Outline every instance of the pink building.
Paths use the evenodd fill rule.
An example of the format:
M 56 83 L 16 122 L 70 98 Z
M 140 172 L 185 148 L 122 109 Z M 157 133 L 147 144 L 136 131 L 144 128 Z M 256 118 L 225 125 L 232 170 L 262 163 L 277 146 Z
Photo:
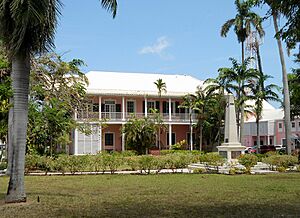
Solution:
M 121 132 L 122 127 L 133 114 L 138 117 L 151 116 L 149 109 L 151 108 L 159 110 L 167 127 L 166 131 L 162 133 L 160 144 L 163 149 L 167 149 L 172 145 L 180 141 L 185 140 L 189 143 L 190 134 L 189 125 L 189 109 L 177 107 L 182 103 L 183 96 L 190 93 L 195 93 L 197 86 L 202 85 L 203 82 L 190 76 L 184 75 L 149 74 L 141 73 L 129 73 L 107 72 L 92 71 L 86 74 L 89 80 L 89 84 L 87 91 L 90 101 L 85 111 L 81 111 L 76 114 L 77 121 L 91 126 L 93 130 L 92 135 L 86 135 L 76 130 L 73 135 L 73 143 L 70 152 L 77 155 L 82 154 L 94 154 L 99 151 L 103 150 L 112 151 L 122 151 L 126 150 L 125 145 L 124 136 Z M 167 91 L 159 98 L 157 88 L 154 82 L 160 79 L 166 83 Z M 196 122 L 194 113 L 192 119 L 193 124 Z M 103 122 L 105 125 L 98 125 Z
M 266 102 L 263 102 L 263 109 L 262 118 L 260 121 L 260 145 L 284 145 L 285 143 L 284 115 L 283 110 L 274 108 L 273 106 Z M 256 129 L 257 127 L 254 115 L 249 115 L 245 122 L 244 137 L 242 144 L 245 146 L 251 146 L 256 145 L 257 139 Z M 299 146 L 300 141 L 300 119 L 296 119 L 291 122 L 292 130 L 292 138 L 294 144 Z

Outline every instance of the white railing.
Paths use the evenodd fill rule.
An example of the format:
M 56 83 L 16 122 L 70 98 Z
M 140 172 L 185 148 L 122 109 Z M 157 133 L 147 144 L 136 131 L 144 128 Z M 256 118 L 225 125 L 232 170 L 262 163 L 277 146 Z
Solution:
M 126 121 L 133 117 L 135 117 L 140 118 L 145 117 L 145 113 L 125 113 L 125 117 L 123 119 L 123 112 L 101 112 L 101 119 L 109 121 Z M 175 122 L 188 122 L 190 121 L 189 114 L 187 113 L 175 113 L 171 114 L 171 121 L 168 113 L 163 113 L 165 114 L 161 114 L 163 121 L 168 122 L 168 121 Z M 77 114 L 77 120 L 86 120 L 84 121 L 93 120 L 99 120 L 99 112 L 89 112 L 85 111 Z M 193 113 L 192 114 L 192 118 L 191 116 L 193 123 L 197 118 L 197 114 Z M 147 115 L 148 117 L 152 117 L 154 115 L 148 112 Z

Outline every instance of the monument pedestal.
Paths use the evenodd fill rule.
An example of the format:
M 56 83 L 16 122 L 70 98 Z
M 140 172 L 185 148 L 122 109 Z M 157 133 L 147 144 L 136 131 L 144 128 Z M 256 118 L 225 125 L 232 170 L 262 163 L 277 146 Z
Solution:
M 233 159 L 237 159 L 240 155 L 244 153 L 245 147 L 246 146 L 243 146 L 239 143 L 223 143 L 222 145 L 217 147 L 218 151 L 221 156 L 225 158 L 229 161 L 231 161 Z

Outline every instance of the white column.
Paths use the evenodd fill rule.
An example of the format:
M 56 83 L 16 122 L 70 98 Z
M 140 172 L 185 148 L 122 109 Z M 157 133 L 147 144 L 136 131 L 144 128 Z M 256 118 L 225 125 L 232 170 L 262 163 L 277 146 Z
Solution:
M 99 130 L 99 150 L 102 151 L 103 150 L 102 145 L 102 126 L 100 123 Z
M 74 155 L 78 155 L 78 131 L 79 130 L 75 129 L 74 134 Z
M 172 115 L 171 110 L 172 107 L 171 106 L 171 98 L 169 98 L 169 121 L 173 120 L 172 119 Z
M 147 117 L 147 110 L 148 112 L 147 103 L 147 97 L 145 97 L 145 109 L 144 114 L 145 112 L 145 117 Z
M 101 120 L 101 114 L 102 110 L 101 112 L 102 99 L 100 95 L 99 97 L 99 120 Z
M 125 151 L 125 133 L 122 133 L 122 151 Z M 122 129 L 124 125 L 125 124 L 122 124 Z
M 123 95 L 122 100 L 122 120 L 125 121 L 125 99 Z
M 172 141 L 172 124 L 169 124 L 169 137 L 168 135 L 169 139 L 169 149 L 171 149 Z

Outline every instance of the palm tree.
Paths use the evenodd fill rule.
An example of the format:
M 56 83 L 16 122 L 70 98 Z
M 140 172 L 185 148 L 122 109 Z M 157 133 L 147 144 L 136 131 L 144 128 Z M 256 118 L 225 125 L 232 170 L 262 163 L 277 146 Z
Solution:
M 192 94 L 188 94 L 183 97 L 183 101 L 181 105 L 178 107 L 183 108 L 185 108 L 189 110 L 189 120 L 190 136 L 190 150 L 193 150 L 193 134 L 192 117 L 192 113 L 195 108 L 195 102 L 196 96 Z
M 234 30 L 237 36 L 239 44 L 240 43 L 241 43 L 242 55 L 242 64 L 244 64 L 245 57 L 244 52 L 244 44 L 246 39 L 249 35 L 251 31 L 251 26 L 253 26 L 258 33 L 261 38 L 264 34 L 264 32 L 261 23 L 262 23 L 262 19 L 255 13 L 250 10 L 254 3 L 253 1 L 247 1 L 235 0 L 235 3 L 237 11 L 235 18 L 229 20 L 224 23 L 221 29 L 221 35 L 222 37 L 226 37 L 228 32 L 230 28 L 234 26 Z M 245 106 L 241 105 L 240 130 L 240 141 L 241 141 L 243 137 L 244 121 L 244 107 Z M 242 87 L 243 85 L 243 80 L 242 82 Z
M 256 124 L 257 130 L 256 128 L 257 136 L 257 153 L 258 153 L 260 146 L 260 137 L 259 126 L 259 122 L 262 117 L 263 103 L 263 101 L 274 101 L 278 102 L 280 101 L 278 95 L 274 90 L 279 90 L 279 86 L 272 84 L 265 86 L 265 83 L 267 79 L 272 78 L 271 76 L 262 74 L 263 73 L 259 72 L 257 80 L 250 84 L 252 95 L 250 95 L 250 99 L 254 100 L 255 104 L 253 110 L 254 113 L 256 118 Z
M 218 77 L 215 80 L 216 83 L 208 86 L 209 92 L 221 88 L 222 90 L 220 93 L 224 94 L 225 90 L 229 93 L 235 94 L 236 98 L 236 103 L 238 108 L 237 113 L 238 131 L 240 135 L 240 142 L 242 142 L 243 124 L 244 116 L 244 112 L 245 102 L 247 99 L 246 91 L 249 84 L 244 82 L 256 77 L 257 71 L 253 69 L 247 69 L 247 67 L 251 61 L 251 57 L 246 59 L 243 64 L 238 63 L 233 57 L 229 59 L 232 63 L 232 68 L 220 68 Z M 214 82 L 213 79 L 209 81 Z
M 160 78 L 158 80 L 153 83 L 155 84 L 158 91 L 158 95 L 160 100 L 161 100 L 162 92 L 166 93 L 167 91 L 166 83 Z M 158 122 L 158 146 L 160 151 L 161 149 L 161 144 L 160 146 L 161 136 L 161 126 L 163 121 L 160 117 L 156 117 L 162 122 Z M 158 112 L 160 116 L 160 111 L 158 111 Z
M 25 155 L 26 133 L 28 118 L 28 103 L 29 85 L 30 63 L 30 56 L 36 53 L 46 51 L 53 47 L 55 31 L 57 24 L 57 18 L 60 13 L 61 5 L 60 0 L 42 0 L 38 1 L 30 0 L 25 1 L 17 0 L 4 0 L 0 2 L 0 37 L 8 53 L 12 63 L 12 71 L 13 107 L 10 113 L 11 127 L 9 131 L 9 163 L 9 169 L 10 179 L 6 199 L 6 203 L 15 202 L 26 202 L 26 196 L 24 186 L 24 175 Z M 101 3 L 104 8 L 112 12 L 113 16 L 116 16 L 117 0 L 102 0 Z
M 281 40 L 279 36 L 275 36 L 276 38 L 279 51 L 281 65 L 282 67 L 283 90 L 284 111 L 285 129 L 285 136 L 287 145 L 287 153 L 290 154 L 295 149 L 292 145 L 291 140 L 291 130 L 290 109 L 290 97 L 288 84 L 288 80 L 285 62 L 282 45 Z M 271 8 L 273 19 L 275 31 L 278 34 L 279 30 L 277 22 L 278 16 L 278 12 L 271 1 L 267 1 L 270 3 L 268 3 Z
M 199 86 L 195 94 L 194 109 L 194 110 L 198 112 L 197 115 L 198 122 L 197 125 L 199 128 L 199 150 L 202 151 L 203 137 L 203 128 L 204 122 L 207 116 L 206 106 L 207 100 L 208 102 L 207 96 L 204 90 Z
M 246 39 L 249 35 L 251 31 L 251 24 L 259 34 L 261 38 L 264 34 L 261 23 L 262 23 L 262 19 L 255 13 L 250 10 L 253 5 L 252 1 L 247 1 L 235 0 L 235 3 L 237 11 L 235 18 L 231 19 L 230 19 L 224 23 L 221 29 L 221 35 L 222 37 L 226 37 L 231 27 L 233 27 L 238 39 L 238 42 L 241 43 L 242 51 L 242 64 L 244 61 L 244 44 Z

